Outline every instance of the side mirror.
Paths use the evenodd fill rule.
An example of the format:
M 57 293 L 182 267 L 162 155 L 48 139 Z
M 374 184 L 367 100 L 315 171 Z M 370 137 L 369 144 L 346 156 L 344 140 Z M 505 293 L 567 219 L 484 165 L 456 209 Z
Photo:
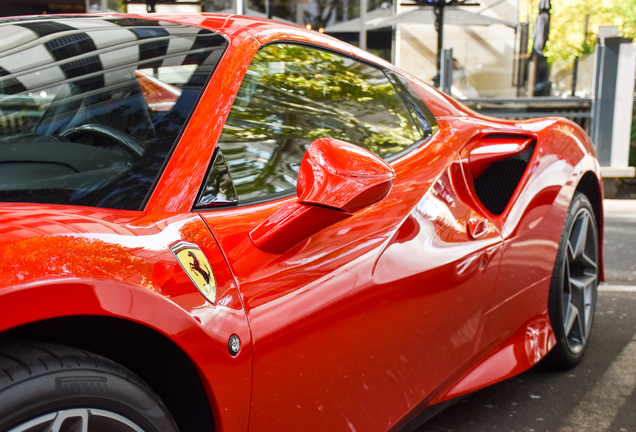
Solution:
M 338 221 L 348 218 L 355 212 L 383 200 L 389 193 L 395 180 L 395 171 L 380 158 L 370 152 L 350 143 L 330 138 L 322 138 L 313 142 L 306 152 L 301 164 L 297 184 L 298 201 L 285 205 L 252 231 L 250 237 L 257 248 L 270 253 L 283 254 L 307 238 Z

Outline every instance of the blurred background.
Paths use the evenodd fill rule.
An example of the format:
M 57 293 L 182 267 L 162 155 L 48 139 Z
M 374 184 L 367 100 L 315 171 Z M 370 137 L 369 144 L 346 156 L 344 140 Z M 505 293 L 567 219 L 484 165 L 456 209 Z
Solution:
M 618 184 L 631 181 L 636 163 L 636 123 L 633 116 L 636 50 L 633 40 L 636 36 L 636 0 L 559 0 L 552 3 L 548 0 L 1 0 L 0 16 L 108 12 L 148 13 L 195 12 L 236 13 L 284 21 L 329 34 L 374 53 L 424 81 L 461 100 L 471 108 L 489 115 L 503 118 L 518 119 L 555 115 L 568 117 L 586 129 L 599 151 L 605 178 L 619 179 Z M 602 117 L 610 109 L 610 117 Z M 618 103 L 616 98 L 629 99 Z

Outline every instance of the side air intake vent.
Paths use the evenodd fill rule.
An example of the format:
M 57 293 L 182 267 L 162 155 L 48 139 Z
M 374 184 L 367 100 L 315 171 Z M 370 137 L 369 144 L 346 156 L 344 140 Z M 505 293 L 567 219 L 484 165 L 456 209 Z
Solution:
M 481 173 L 474 178 L 474 186 L 476 194 L 488 211 L 495 215 L 499 215 L 503 213 L 528 166 L 536 145 L 536 141 L 532 141 L 522 152 L 494 162 Z

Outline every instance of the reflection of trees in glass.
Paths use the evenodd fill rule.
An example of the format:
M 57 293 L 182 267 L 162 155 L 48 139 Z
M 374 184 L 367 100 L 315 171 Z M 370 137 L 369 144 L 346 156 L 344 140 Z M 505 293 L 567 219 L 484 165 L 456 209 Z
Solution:
M 220 140 L 239 194 L 243 198 L 264 195 L 294 187 L 298 168 L 306 148 L 313 140 L 324 137 L 341 139 L 361 146 L 385 158 L 402 150 L 420 138 L 409 113 L 382 71 L 371 66 L 330 53 L 295 45 L 271 45 L 262 49 L 255 57 L 238 94 Z
M 107 0 L 107 7 L 108 9 L 120 12 L 126 12 L 126 9 L 125 0 Z

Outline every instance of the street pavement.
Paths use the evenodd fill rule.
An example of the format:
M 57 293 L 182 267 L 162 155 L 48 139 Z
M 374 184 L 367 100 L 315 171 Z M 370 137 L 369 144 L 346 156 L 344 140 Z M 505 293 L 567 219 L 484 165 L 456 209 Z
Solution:
M 636 432 L 636 200 L 605 200 L 604 260 L 606 282 L 600 287 L 593 331 L 585 357 L 576 368 L 566 371 L 553 371 L 539 365 L 520 375 L 470 395 L 436 416 L 415 432 L 540 432 Z

